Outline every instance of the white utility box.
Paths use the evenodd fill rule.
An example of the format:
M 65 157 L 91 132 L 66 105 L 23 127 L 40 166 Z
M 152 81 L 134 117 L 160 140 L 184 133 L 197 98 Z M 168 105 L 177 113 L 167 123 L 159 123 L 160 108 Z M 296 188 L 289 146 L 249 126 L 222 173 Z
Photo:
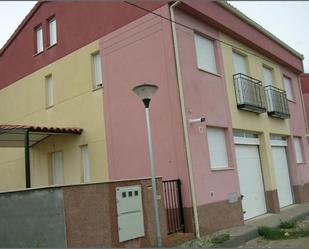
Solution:
M 138 186 L 118 187 L 116 189 L 117 212 L 118 218 L 119 243 L 121 242 L 145 236 L 144 229 L 143 209 L 142 202 L 142 196 L 141 187 L 139 184 Z

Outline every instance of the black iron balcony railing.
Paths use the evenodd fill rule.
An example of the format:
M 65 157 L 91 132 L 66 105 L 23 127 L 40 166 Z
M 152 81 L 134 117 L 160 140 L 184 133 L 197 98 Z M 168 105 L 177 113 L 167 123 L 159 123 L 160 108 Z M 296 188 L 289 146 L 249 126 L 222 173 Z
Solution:
M 289 108 L 288 107 L 288 103 L 286 95 L 286 91 L 280 89 L 270 85 L 264 87 L 267 101 L 267 107 L 268 115 L 279 118 L 286 119 L 290 118 Z
M 236 97 L 237 104 L 237 108 L 240 109 L 257 113 L 262 113 L 266 111 L 265 94 L 265 93 L 262 86 L 262 82 L 249 76 L 239 73 L 237 74 L 233 75 L 234 85 Z

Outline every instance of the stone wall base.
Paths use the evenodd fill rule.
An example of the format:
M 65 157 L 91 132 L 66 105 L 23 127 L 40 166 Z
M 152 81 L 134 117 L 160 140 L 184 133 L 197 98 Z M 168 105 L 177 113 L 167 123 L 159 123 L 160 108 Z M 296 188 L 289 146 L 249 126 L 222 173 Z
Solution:
M 266 191 L 265 198 L 266 198 L 267 212 L 270 213 L 279 213 L 280 211 L 279 201 L 278 197 L 277 190 L 269 190 L 271 191 Z
M 242 225 L 244 224 L 242 209 L 241 202 L 240 200 L 234 203 L 230 203 L 226 200 L 227 201 L 222 201 L 208 204 L 198 207 L 198 214 L 200 230 L 200 234 L 207 234 L 215 232 L 219 230 L 231 227 Z M 185 232 L 194 233 L 194 227 L 192 207 L 188 208 L 184 208 Z
M 294 195 L 295 203 L 299 203 L 298 204 L 302 203 L 309 202 L 309 183 L 307 183 L 303 185 L 297 185 L 293 186 Z

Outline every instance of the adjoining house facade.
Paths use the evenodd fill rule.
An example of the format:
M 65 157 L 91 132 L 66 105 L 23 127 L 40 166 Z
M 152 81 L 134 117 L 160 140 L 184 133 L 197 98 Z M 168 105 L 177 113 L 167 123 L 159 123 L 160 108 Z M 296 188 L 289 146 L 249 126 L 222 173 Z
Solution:
M 156 174 L 165 180 L 180 179 L 182 188 L 185 231 L 206 233 L 241 224 L 246 220 L 268 212 L 275 213 L 284 207 L 309 200 L 309 176 L 307 130 L 299 77 L 302 72 L 302 56 L 249 19 L 225 2 L 208 2 L 188 0 L 181 2 L 167 1 L 153 2 L 137 1 L 133 4 L 122 2 L 71 3 L 49 2 L 39 2 L 20 27 L 0 52 L 0 118 L 0 125 L 20 125 L 40 127 L 48 136 L 37 143 L 33 143 L 29 153 L 31 186 L 40 186 L 141 178 L 150 175 L 145 121 L 143 107 L 132 91 L 133 86 L 143 83 L 151 83 L 160 86 L 151 104 L 151 118 L 156 169 Z M 24 149 L 0 148 L 1 191 L 25 187 Z M 79 130 L 79 134 L 50 134 L 57 129 Z M 6 137 L 0 143 L 4 147 L 10 147 Z M 202 118 L 206 121 L 198 123 L 189 121 Z
M 306 115 L 307 118 L 309 114 L 309 112 L 308 114 L 309 108 L 309 99 L 308 95 L 309 91 L 309 74 L 307 73 L 305 73 L 300 75 L 300 79 L 302 90 L 303 97 L 305 109 Z M 308 117 L 307 120 L 307 125 L 309 125 L 308 122 Z
M 98 38 L 107 33 L 145 14 L 123 3 L 92 3 L 82 2 L 73 4 L 61 2 L 56 4 L 51 2 L 39 2 L 28 15 L 1 51 L 0 67 L 1 75 L 0 83 L 1 87 L 1 124 L 20 126 L 35 126 L 47 129 L 77 128 L 83 131 L 78 135 L 65 135 L 55 133 L 36 144 L 30 143 L 30 165 L 31 187 L 84 182 L 94 182 L 108 180 L 108 168 L 107 161 L 101 73 Z M 12 149 L 10 140 L 16 135 L 8 133 L 1 143 L 1 184 L 1 191 L 24 188 L 26 183 L 25 157 L 23 148 Z M 113 16 L 113 11 L 120 9 L 129 13 L 119 18 Z M 107 19 L 110 23 L 109 26 L 103 25 Z M 97 30 L 96 23 L 104 26 Z M 161 4 L 149 4 L 155 8 Z M 14 128 L 6 132 L 14 133 Z M 79 34 L 83 29 L 83 35 Z M 88 11 L 92 12 L 91 16 Z

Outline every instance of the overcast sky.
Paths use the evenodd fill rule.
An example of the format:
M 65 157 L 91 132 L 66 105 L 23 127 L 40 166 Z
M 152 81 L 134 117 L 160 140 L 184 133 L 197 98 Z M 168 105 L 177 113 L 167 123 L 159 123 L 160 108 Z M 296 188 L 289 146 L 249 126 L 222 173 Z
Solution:
M 305 56 L 304 65 L 305 71 L 309 73 L 309 27 L 306 25 L 309 25 L 309 2 L 303 1 L 228 1 L 233 5 L 253 20 L 262 26 L 298 52 Z
M 35 4 L 37 2 L 33 1 L 1 1 L 0 4 L 0 47 L 2 47 L 6 42 L 24 18 Z
M 261 1 L 230 1 L 230 3 L 236 7 L 246 15 L 272 33 L 297 51 L 304 55 L 305 59 L 304 63 L 306 72 L 309 72 L 309 29 L 307 25 L 309 25 L 309 2 L 299 2 L 291 1 L 287 2 L 279 1 L 275 2 Z M 35 1 L 0 1 L 0 47 L 2 47 L 26 15 L 35 4 Z

